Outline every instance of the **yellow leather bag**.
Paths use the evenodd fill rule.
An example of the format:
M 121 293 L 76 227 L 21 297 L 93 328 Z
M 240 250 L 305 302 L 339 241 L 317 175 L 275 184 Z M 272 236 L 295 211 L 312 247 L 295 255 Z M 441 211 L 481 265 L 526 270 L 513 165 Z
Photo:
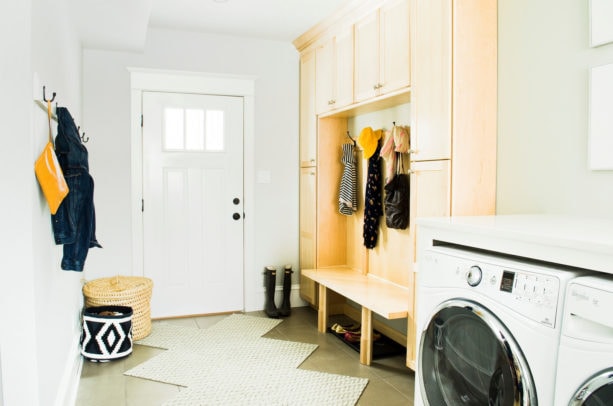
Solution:
M 35 173 L 42 190 L 50 209 L 51 214 L 55 214 L 63 200 L 69 192 L 64 176 L 56 156 L 53 144 L 53 140 L 51 130 L 51 103 L 50 100 L 47 104 L 49 127 L 49 140 L 42 152 L 35 162 Z

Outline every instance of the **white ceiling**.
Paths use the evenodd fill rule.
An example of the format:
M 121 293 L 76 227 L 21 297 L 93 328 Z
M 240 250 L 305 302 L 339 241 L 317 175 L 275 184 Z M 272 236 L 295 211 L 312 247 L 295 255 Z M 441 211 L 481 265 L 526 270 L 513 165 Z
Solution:
M 142 50 L 145 44 L 147 27 L 152 27 L 203 32 L 291 42 L 314 25 L 331 14 L 337 9 L 347 4 L 352 0 L 150 0 L 68 0 L 84 47 L 89 48 L 116 50 Z

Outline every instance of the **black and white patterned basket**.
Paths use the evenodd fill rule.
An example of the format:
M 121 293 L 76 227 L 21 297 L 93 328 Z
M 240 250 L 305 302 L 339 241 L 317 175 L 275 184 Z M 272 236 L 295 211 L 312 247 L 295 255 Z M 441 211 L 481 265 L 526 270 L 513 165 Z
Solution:
M 81 339 L 81 353 L 86 359 L 96 362 L 104 362 L 124 357 L 132 353 L 133 336 L 132 329 L 132 319 L 133 311 L 131 307 L 125 306 L 101 306 L 97 307 L 88 307 L 84 310 L 83 317 L 83 329 Z

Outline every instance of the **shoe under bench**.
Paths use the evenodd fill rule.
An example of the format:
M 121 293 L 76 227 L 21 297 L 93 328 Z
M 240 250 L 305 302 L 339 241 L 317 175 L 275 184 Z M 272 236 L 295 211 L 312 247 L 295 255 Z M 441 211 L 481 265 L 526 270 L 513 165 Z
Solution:
M 301 270 L 302 275 L 312 280 L 318 284 L 318 331 L 323 333 L 327 331 L 328 317 L 328 289 L 332 290 L 342 296 L 360 305 L 361 313 L 360 364 L 370 365 L 372 361 L 373 345 L 373 336 L 372 313 L 376 313 L 389 320 L 407 318 L 409 313 L 410 299 L 410 293 L 408 289 L 372 275 L 362 273 L 346 267 L 333 267 L 329 268 L 307 269 Z

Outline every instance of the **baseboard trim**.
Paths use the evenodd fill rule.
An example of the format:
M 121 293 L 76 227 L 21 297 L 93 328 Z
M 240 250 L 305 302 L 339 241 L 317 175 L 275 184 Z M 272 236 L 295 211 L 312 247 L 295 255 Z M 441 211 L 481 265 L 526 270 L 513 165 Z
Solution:
M 73 341 L 71 347 L 72 348 L 66 361 L 62 378 L 59 385 L 54 406 L 74 406 L 76 402 L 83 363 L 83 359 L 80 352 L 80 333 L 78 333 L 73 337 Z
M 300 284 L 293 284 L 291 288 L 290 299 L 290 303 L 291 307 L 303 307 L 309 304 L 300 297 Z M 246 306 L 245 311 L 249 312 L 252 311 L 260 311 L 264 309 L 265 301 L 266 299 L 265 294 L 265 290 L 261 288 L 259 295 L 261 298 L 261 302 L 257 304 L 251 304 L 251 306 Z M 282 304 L 283 296 L 283 288 L 280 284 L 275 289 L 275 303 L 278 308 Z
M 300 284 L 295 284 L 291 286 L 290 299 L 290 303 L 291 307 L 302 307 L 308 304 L 300 296 Z M 275 290 L 275 303 L 278 308 L 281 304 L 283 299 L 283 286 L 277 286 Z M 262 304 L 262 308 L 263 310 L 264 300 Z M 264 295 L 261 296 L 264 298 Z M 263 290 L 263 294 L 265 293 Z

